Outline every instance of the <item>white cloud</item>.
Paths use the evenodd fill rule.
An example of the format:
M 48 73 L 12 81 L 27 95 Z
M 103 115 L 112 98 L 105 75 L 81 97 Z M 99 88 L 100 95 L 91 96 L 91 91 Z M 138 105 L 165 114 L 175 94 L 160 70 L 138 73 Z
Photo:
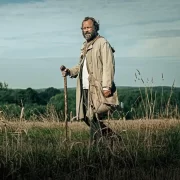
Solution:
M 78 62 L 79 52 L 83 40 L 80 28 L 82 19 L 86 16 L 92 16 L 100 21 L 100 34 L 109 40 L 116 50 L 115 57 L 137 57 L 140 61 L 133 60 L 132 62 L 126 63 L 126 66 L 121 68 L 121 75 L 127 74 L 126 80 L 122 79 L 125 83 L 129 83 L 130 78 L 128 66 L 132 68 L 141 67 L 147 72 L 149 72 L 145 65 L 145 57 L 151 57 L 180 56 L 179 50 L 180 44 L 180 39 L 176 30 L 180 29 L 180 0 L 159 0 L 155 1 L 145 0 L 97 0 L 45 0 L 45 1 L 22 3 L 12 3 L 0 5 L 0 23 L 1 21 L 0 34 L 0 77 L 6 77 L 3 73 L 3 66 L 5 72 L 9 68 L 14 70 L 14 74 L 19 74 L 22 80 L 18 85 L 26 86 L 26 77 L 29 81 L 28 83 L 39 85 L 39 81 L 43 81 L 43 87 L 47 82 L 47 87 L 49 83 L 42 79 L 41 74 L 37 74 L 39 70 L 43 75 L 44 70 L 49 69 L 48 75 L 50 79 L 60 74 L 55 69 L 59 64 L 64 63 L 70 66 Z M 41 61 L 37 58 L 48 58 L 49 63 L 44 63 L 43 69 L 41 69 Z M 33 75 L 31 80 L 31 74 L 26 67 L 31 59 Z M 8 82 L 13 83 L 14 87 L 17 82 L 13 80 L 11 72 L 8 75 Z M 121 67 L 121 62 L 116 60 L 116 67 Z M 59 86 L 59 79 L 51 86 Z M 115 77 L 119 76 L 118 70 Z M 56 57 L 57 61 L 51 60 Z M 2 58 L 7 60 L 2 62 Z M 144 60 L 144 64 L 140 62 Z M 28 70 L 28 75 L 25 74 Z M 68 59 L 70 56 L 72 60 Z M 17 62 L 18 65 L 14 66 Z
M 78 54 L 72 49 L 76 46 L 80 47 L 83 40 L 80 30 L 80 25 L 83 17 L 88 15 L 93 16 L 100 21 L 101 29 L 100 33 L 104 33 L 105 37 L 120 49 L 120 53 L 116 52 L 120 56 L 124 56 L 137 41 L 145 41 L 139 39 L 147 36 L 150 33 L 158 30 L 179 27 L 180 29 L 180 20 L 173 21 L 173 19 L 177 19 L 179 16 L 178 10 L 180 6 L 179 1 L 173 0 L 170 2 L 166 0 L 159 0 L 153 3 L 148 0 L 130 1 L 121 1 L 113 0 L 109 2 L 108 0 L 90 1 L 85 1 L 79 0 L 75 1 L 69 0 L 46 0 L 46 1 L 23 3 L 9 4 L 1 6 L 0 17 L 1 26 L 0 45 L 2 44 L 8 48 L 3 54 L 4 57 L 8 57 L 12 51 L 17 51 L 16 56 L 18 58 L 18 52 L 22 51 L 26 51 L 25 55 L 29 53 L 32 57 L 33 55 L 32 51 L 37 51 L 34 54 L 38 55 L 38 50 L 40 53 L 44 47 L 45 51 L 47 48 L 52 49 L 52 47 L 58 51 L 58 47 L 67 46 L 72 50 L 72 56 Z M 95 3 L 97 7 L 93 7 L 89 12 L 90 7 Z M 61 56 L 67 56 L 66 52 L 65 54 L 61 54 Z M 121 54 L 121 49 L 125 52 Z M 20 57 L 23 53 L 19 54 Z
M 180 53 L 179 49 L 180 45 L 180 37 L 164 37 L 164 38 L 146 39 L 139 40 L 135 46 L 130 49 L 129 48 L 128 56 L 131 57 L 158 57 L 173 56 L 180 57 Z

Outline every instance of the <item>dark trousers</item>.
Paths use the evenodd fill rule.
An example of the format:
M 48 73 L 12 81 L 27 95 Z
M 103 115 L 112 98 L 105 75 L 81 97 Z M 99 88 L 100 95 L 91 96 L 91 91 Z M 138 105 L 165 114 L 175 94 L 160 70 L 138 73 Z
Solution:
M 109 136 L 113 135 L 114 132 L 101 121 L 98 121 L 102 119 L 99 119 L 94 113 L 94 116 L 92 120 L 89 120 L 87 116 L 86 118 L 85 116 L 84 121 L 90 128 L 90 136 L 91 140 L 97 140 L 99 139 L 103 136 Z M 83 104 L 84 112 L 87 112 L 88 106 L 88 91 L 89 90 L 85 89 L 83 91 Z

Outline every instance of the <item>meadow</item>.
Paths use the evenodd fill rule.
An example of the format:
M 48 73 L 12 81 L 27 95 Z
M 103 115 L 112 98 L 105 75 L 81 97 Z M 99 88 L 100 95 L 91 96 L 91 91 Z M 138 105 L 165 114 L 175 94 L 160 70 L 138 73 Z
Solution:
M 0 90 L 0 180 L 90 180 L 166 180 L 180 180 L 180 174 L 180 88 L 175 88 L 173 83 L 172 87 L 154 87 L 152 82 L 146 84 L 139 71 L 137 71 L 136 80 L 142 82 L 144 86 L 136 88 L 125 87 L 118 88 L 119 98 L 123 106 L 119 107 L 110 116 L 106 116 L 103 121 L 117 133 L 121 138 L 115 136 L 109 139 L 105 138 L 101 138 L 97 143 L 91 144 L 89 140 L 89 129 L 84 122 L 70 121 L 74 118 L 75 104 L 75 89 L 68 89 L 68 106 L 69 110 L 68 119 L 68 127 L 66 130 L 64 119 L 64 95 L 63 91 L 51 88 L 39 92 L 29 88 L 25 90 L 15 90 L 9 89 L 4 85 Z
M 104 120 L 107 125 L 120 135 L 122 139 L 114 138 L 113 142 L 103 138 L 96 144 L 92 146 L 89 142 L 89 130 L 84 122 L 68 122 L 68 140 L 65 136 L 65 123 L 49 121 L 37 122 L 23 121 L 17 120 L 12 121 L 0 120 L 0 179 L 35 180 L 43 179 L 52 180 L 67 180 L 76 179 L 74 180 L 97 179 L 109 180 L 120 179 L 124 180 L 133 179 L 161 180 L 168 179 L 175 180 L 180 178 L 180 121 L 177 119 L 153 119 L 149 120 Z

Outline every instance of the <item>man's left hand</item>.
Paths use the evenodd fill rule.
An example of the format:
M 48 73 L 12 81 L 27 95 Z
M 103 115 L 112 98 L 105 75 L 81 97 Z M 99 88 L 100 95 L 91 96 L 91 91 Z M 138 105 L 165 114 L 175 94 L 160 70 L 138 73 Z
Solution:
M 111 90 L 103 90 L 103 94 L 105 98 L 106 96 L 106 98 L 110 96 L 111 94 Z

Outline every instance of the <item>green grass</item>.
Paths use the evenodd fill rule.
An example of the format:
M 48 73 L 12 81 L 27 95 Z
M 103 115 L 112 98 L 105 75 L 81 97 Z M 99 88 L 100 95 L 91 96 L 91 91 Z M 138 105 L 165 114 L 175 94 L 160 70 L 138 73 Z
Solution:
M 114 131 L 121 133 L 122 141 L 116 139 L 113 144 L 106 140 L 94 146 L 90 146 L 89 141 L 89 132 L 83 123 L 75 123 L 69 124 L 69 130 L 68 132 L 69 140 L 65 142 L 65 135 L 64 126 L 58 123 L 54 124 L 50 123 L 43 123 L 39 124 L 34 123 L 30 125 L 27 123 L 13 123 L 1 125 L 0 144 L 0 176 L 2 180 L 7 179 L 49 179 L 76 179 L 110 179 L 108 180 L 117 179 L 179 179 L 180 175 L 179 171 L 180 159 L 180 128 L 179 121 L 173 121 L 162 122 L 154 120 L 145 124 L 143 121 L 123 122 L 119 121 L 114 123 Z

